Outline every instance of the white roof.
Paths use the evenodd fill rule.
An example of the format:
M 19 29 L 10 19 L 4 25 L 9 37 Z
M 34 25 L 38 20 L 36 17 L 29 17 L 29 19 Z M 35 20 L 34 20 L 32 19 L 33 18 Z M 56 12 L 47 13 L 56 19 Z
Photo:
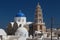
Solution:
M 18 28 L 16 32 L 18 34 L 22 33 L 20 32 L 24 33 L 28 32 L 26 28 L 25 28 L 23 24 L 22 23 L 21 27 Z
M 28 22 L 25 24 L 32 24 L 34 22 Z
M 28 37 L 28 30 L 22 25 L 23 26 L 19 27 L 15 33 L 16 36 L 24 37 L 24 35 L 27 37 Z M 26 34 L 27 35 L 25 35 L 25 34 Z
M 7 35 L 5 31 L 2 29 L 0 29 L 0 35 Z
M 21 28 L 18 28 L 16 32 L 18 33 L 23 32 L 23 33 L 27 32 L 27 29 L 23 27 L 19 27 Z

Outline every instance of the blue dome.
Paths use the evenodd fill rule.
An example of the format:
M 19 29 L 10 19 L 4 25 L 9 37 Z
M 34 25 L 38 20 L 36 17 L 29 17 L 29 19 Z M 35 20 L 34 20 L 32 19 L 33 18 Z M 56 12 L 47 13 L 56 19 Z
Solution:
M 19 13 L 17 13 L 16 17 L 25 17 L 25 16 L 20 10 Z

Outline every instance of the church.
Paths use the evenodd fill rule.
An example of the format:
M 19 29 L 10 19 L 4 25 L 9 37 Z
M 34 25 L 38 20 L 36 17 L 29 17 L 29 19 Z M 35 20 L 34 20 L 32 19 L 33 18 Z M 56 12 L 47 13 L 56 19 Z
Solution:
M 38 2 L 35 12 L 35 15 L 34 22 L 27 22 L 26 19 L 27 21 L 25 14 L 20 10 L 16 15 L 14 18 L 14 22 L 10 22 L 8 25 L 7 30 L 7 34 L 10 35 L 14 35 L 18 27 L 19 28 L 23 23 L 24 25 L 24 26 L 29 32 L 30 33 L 33 35 L 33 32 L 38 31 L 46 32 L 45 22 L 44 24 L 43 20 L 43 16 L 41 7 Z M 31 29 L 29 26 L 31 26 L 32 25 Z M 31 30 L 29 30 L 30 28 Z M 32 31 L 32 34 L 31 32 Z
M 29 29 L 28 25 L 32 23 L 33 22 L 28 22 L 26 21 L 26 17 L 24 13 L 21 12 L 21 9 L 14 18 L 14 22 L 10 22 L 8 25 L 7 30 L 7 34 L 10 35 L 14 35 L 17 29 L 23 24 L 24 24 L 24 26 L 28 31 Z
M 51 38 L 51 31 L 50 29 L 46 29 L 45 23 L 44 23 L 43 19 L 43 15 L 41 7 L 39 3 L 38 3 L 36 7 L 35 11 L 34 15 L 35 13 L 34 17 L 35 15 L 34 20 L 34 22 L 29 22 L 31 21 L 27 22 L 27 20 L 26 22 L 27 18 L 24 13 L 20 10 L 19 11 L 14 18 L 14 21 L 13 22 L 9 22 L 9 24 L 7 26 L 6 31 L 2 29 L 0 29 L 0 39 L 3 40 L 1 39 L 6 40 L 34 40 L 32 39 L 37 40 L 45 40 L 45 39 L 50 40 Z M 56 37 L 56 38 L 53 39 L 57 39 L 57 37 L 57 33 L 55 32 L 57 32 L 56 29 L 53 29 L 52 33 L 53 35 L 52 36 L 55 37 Z M 47 38 L 48 38 L 49 39 L 47 39 Z

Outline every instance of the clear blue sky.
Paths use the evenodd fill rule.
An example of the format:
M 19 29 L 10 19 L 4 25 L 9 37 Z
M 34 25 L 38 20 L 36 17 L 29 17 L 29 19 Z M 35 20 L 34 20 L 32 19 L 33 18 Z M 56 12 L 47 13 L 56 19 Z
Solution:
M 26 15 L 27 19 L 27 21 L 33 21 L 34 19 L 34 15 L 36 6 L 39 1 L 41 6 L 41 7 L 43 11 L 44 22 L 45 22 L 47 27 L 50 27 L 50 23 L 51 19 L 50 21 L 51 16 L 54 16 L 54 23 L 57 24 L 59 24 L 53 27 L 58 27 L 58 25 L 60 25 L 60 0 L 0 0 L 0 28 L 4 28 L 7 27 L 7 24 L 12 21 L 14 20 L 14 18 L 18 12 L 19 10 L 23 10 L 21 11 Z

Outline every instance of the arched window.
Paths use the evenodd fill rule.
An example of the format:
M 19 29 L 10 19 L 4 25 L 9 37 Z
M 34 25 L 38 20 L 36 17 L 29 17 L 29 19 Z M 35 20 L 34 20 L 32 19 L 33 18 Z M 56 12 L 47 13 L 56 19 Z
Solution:
M 18 26 L 21 27 L 21 24 Z

